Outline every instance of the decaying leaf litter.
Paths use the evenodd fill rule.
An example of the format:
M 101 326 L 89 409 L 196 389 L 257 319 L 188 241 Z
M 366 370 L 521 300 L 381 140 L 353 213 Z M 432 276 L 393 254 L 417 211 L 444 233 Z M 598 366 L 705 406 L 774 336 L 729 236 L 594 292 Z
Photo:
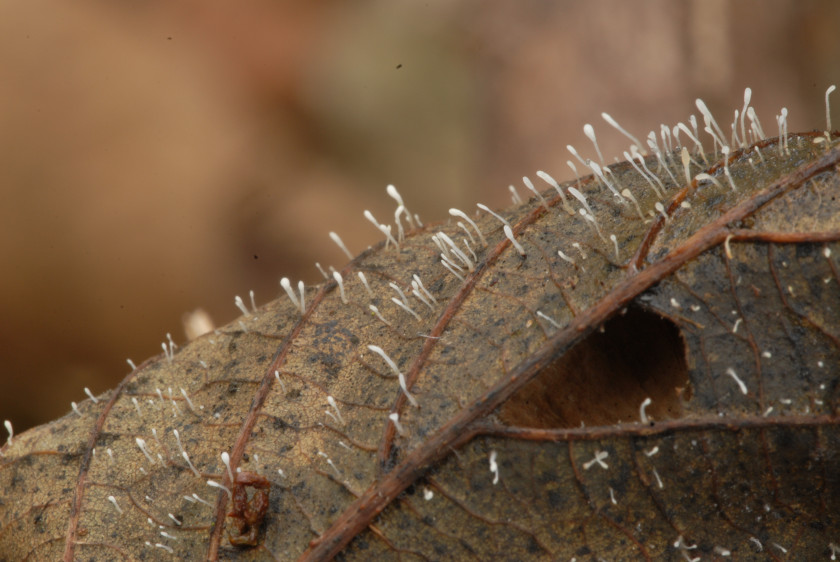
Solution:
M 80 403 L 63 419 L 10 438 L 3 449 L 3 500 L 0 506 L 0 554 L 7 559 L 327 559 L 340 553 L 344 559 L 615 559 L 826 558 L 840 553 L 837 518 L 840 485 L 837 430 L 840 278 L 836 134 L 788 134 L 785 110 L 777 118 L 778 136 L 768 138 L 751 109 L 749 91 L 733 123 L 721 128 L 698 100 L 703 129 L 696 118 L 633 143 L 622 163 L 606 165 L 591 126 L 592 151 L 569 150 L 579 179 L 559 185 L 546 173 L 536 174 L 545 190 L 523 177 L 527 202 L 503 211 L 453 211 L 448 223 L 423 225 L 392 187 L 387 192 L 398 203 L 393 225 L 365 215 L 387 239 L 310 288 L 285 279 L 282 297 L 259 308 L 238 301 L 243 317 L 180 348 L 169 340 L 162 355 L 140 364 L 115 390 Z

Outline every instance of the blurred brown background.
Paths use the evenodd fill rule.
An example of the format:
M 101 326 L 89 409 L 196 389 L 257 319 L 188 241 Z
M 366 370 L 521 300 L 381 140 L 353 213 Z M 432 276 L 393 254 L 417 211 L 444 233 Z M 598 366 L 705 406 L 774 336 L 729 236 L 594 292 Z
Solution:
M 138 362 L 158 352 L 167 332 L 183 342 L 182 314 L 203 306 L 220 326 L 239 315 L 232 298 L 255 290 L 259 304 L 277 296 L 280 275 L 315 283 L 320 278 L 313 263 L 340 265 L 346 260 L 326 234 L 335 229 L 355 253 L 380 237 L 361 215 L 368 208 L 384 222 L 393 222 L 393 202 L 383 192 L 389 182 L 397 185 L 410 208 L 427 221 L 444 219 L 450 206 L 473 210 L 476 200 L 498 207 L 509 204 L 507 185 L 540 168 L 567 180 L 567 142 L 592 152 L 580 127 L 591 121 L 606 155 L 618 154 L 628 143 L 599 119 L 604 110 L 637 135 L 687 118 L 700 95 L 726 123 L 741 105 L 744 86 L 753 87 L 753 102 L 769 135 L 775 130 L 774 116 L 783 104 L 791 111 L 791 130 L 824 128 L 823 94 L 828 84 L 840 82 L 840 3 L 833 0 L 538 1 L 468 0 L 323 2 L 264 0 L 242 3 L 214 0 L 73 3 L 32 0 L 0 3 L 0 403 L 0 419 L 11 419 L 17 431 L 68 412 L 70 401 L 84 400 L 83 386 L 97 393 L 115 385 L 128 371 L 127 356 Z

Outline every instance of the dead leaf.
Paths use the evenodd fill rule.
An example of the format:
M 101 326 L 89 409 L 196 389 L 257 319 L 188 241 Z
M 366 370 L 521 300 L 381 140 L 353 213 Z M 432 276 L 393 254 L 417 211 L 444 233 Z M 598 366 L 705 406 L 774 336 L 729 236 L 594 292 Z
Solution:
M 668 171 L 651 156 L 645 161 L 658 180 L 644 179 L 629 163 L 618 164 L 601 180 L 590 177 L 563 186 L 568 205 L 554 189 L 496 217 L 482 212 L 475 220 L 488 245 L 464 220 L 412 229 L 406 238 L 367 251 L 345 266 L 333 281 L 306 289 L 301 306 L 285 296 L 183 347 L 144 362 L 112 392 L 78 405 L 78 412 L 17 436 L 3 448 L 0 556 L 4 559 L 303 559 L 501 559 L 824 559 L 840 552 L 840 456 L 838 452 L 838 366 L 840 362 L 840 207 L 837 171 L 840 149 L 827 149 L 821 134 L 790 135 L 786 150 L 773 138 L 736 151 L 727 159 L 694 155 L 689 174 L 706 173 L 716 178 L 686 184 L 679 153 L 670 157 Z M 458 276 L 441 265 L 440 253 L 447 253 Z

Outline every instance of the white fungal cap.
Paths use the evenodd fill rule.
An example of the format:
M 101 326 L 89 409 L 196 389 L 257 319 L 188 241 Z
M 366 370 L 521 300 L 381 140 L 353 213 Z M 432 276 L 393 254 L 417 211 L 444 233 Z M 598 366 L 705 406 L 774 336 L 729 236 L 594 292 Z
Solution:
M 569 205 L 566 195 L 557 181 L 551 176 L 542 170 L 536 172 L 536 175 L 554 188 L 561 197 L 563 204 L 565 210 L 571 214 L 575 214 Z M 570 165 L 577 176 L 577 172 L 572 162 L 566 162 Z
M 509 222 L 501 216 L 491 210 L 485 205 L 478 203 L 477 206 L 480 209 L 492 215 L 506 225 L 509 225 Z
M 448 213 L 452 216 L 458 217 L 464 219 L 475 231 L 478 235 L 481 242 L 483 246 L 487 246 L 487 242 L 480 230 L 474 221 L 463 212 L 459 210 L 454 208 L 450 208 Z
M 399 420 L 399 415 L 396 411 L 388 415 L 389 420 L 393 423 L 397 431 L 400 436 L 405 436 L 407 433 L 404 427 Z
M 723 189 L 723 185 L 714 177 L 706 173 L 700 173 L 695 176 L 695 180 L 700 181 L 710 181 L 716 186 L 720 189 Z
M 541 318 L 547 321 L 551 324 L 558 329 L 562 328 L 562 326 L 552 318 L 545 314 L 540 311 L 536 311 L 536 315 Z M 575 263 L 566 256 L 564 259 L 573 263 Z M 560 256 L 563 257 L 563 255 Z
M 408 304 L 408 300 L 406 296 L 400 287 L 396 284 L 392 282 L 388 284 L 390 285 L 389 286 L 396 291 L 399 295 L 403 303 Z
M 463 251 L 458 247 L 456 243 L 443 232 L 438 232 L 438 238 L 446 244 L 444 254 L 451 263 L 452 259 L 449 255 L 449 251 L 451 251 L 453 255 L 465 265 L 470 272 L 474 271 L 475 265 Z
M 747 395 L 748 391 L 747 387 L 744 382 L 740 379 L 736 373 L 733 368 L 729 367 L 726 371 L 726 374 L 730 376 L 736 383 L 738 385 L 739 389 L 743 395 Z
M 404 375 L 398 368 L 396 364 L 380 347 L 373 345 L 367 345 L 368 349 L 373 352 L 378 354 L 398 376 L 399 383 L 402 390 L 412 405 L 419 408 L 419 405 L 414 397 L 409 393 Z
M 702 99 L 698 98 L 696 101 L 696 106 L 703 116 L 704 121 L 707 125 L 707 131 L 721 146 L 725 145 L 725 136 L 718 125 L 708 108 Z M 708 126 L 710 125 L 714 127 L 714 131 Z
M 579 155 L 575 148 L 571 145 L 567 145 L 566 147 L 567 149 L 582 165 L 587 166 L 587 164 L 585 160 Z
M 498 484 L 499 478 L 499 470 L 497 462 L 497 452 L 494 450 L 490 452 L 489 459 L 489 469 L 491 473 L 493 473 L 494 477 L 492 482 L 494 485 Z
M 153 465 L 155 462 L 154 458 L 151 455 L 147 448 L 146 443 L 144 439 L 138 437 L 134 440 L 147 459 Z
M 623 198 L 617 190 L 607 178 L 602 169 L 597 163 L 590 161 L 589 160 L 588 165 L 593 172 L 596 176 L 613 194 L 616 198 L 623 202 L 624 200 Z
M 230 458 L 229 454 L 226 452 L 222 452 L 220 456 L 222 461 L 226 468 L 230 481 L 233 482 L 234 480 L 233 474 L 231 469 Z
M 330 237 L 337 246 L 344 252 L 348 259 L 352 260 L 353 256 L 337 233 L 331 231 L 329 234 Z
M 88 387 L 84 387 L 84 391 L 87 396 L 92 400 L 94 404 L 98 403 L 98 400 L 93 394 Z
M 438 304 L 436 299 L 434 297 L 425 287 L 422 282 L 420 278 L 417 274 L 413 274 L 413 280 L 412 287 L 416 281 L 417 286 L 427 298 L 428 297 L 431 302 L 435 304 Z
M 396 201 L 399 206 L 405 207 L 404 201 L 394 185 L 390 184 L 386 188 L 386 193 Z
M 661 123 L 660 128 L 660 132 L 663 143 L 663 145 L 669 153 L 673 150 L 673 144 L 672 142 L 671 129 L 667 126 Z
M 390 327 L 391 323 L 384 318 L 376 306 L 370 303 L 369 308 L 372 311 L 376 317 L 386 325 Z
M 733 192 L 737 190 L 731 175 L 729 168 L 729 161 L 730 147 L 724 146 L 722 150 L 724 157 L 724 169 L 725 175 L 731 187 Z
M 288 278 L 284 277 L 280 281 L 281 286 L 285 291 L 292 302 L 298 309 L 301 309 L 301 303 L 294 291 Z
M 464 272 L 460 267 L 449 261 L 442 253 L 441 264 L 447 269 L 461 281 L 465 281 Z
M 750 120 L 751 124 L 751 130 L 755 136 L 755 140 L 762 140 L 766 138 L 766 136 L 761 126 L 753 107 L 749 107 L 748 110 L 747 115 Z
M 658 213 L 664 218 L 665 222 L 668 222 L 669 218 L 669 217 L 662 203 L 657 201 L 654 205 L 655 208 Z
M 399 369 L 394 361 L 387 354 L 381 347 L 373 345 L 368 345 L 367 348 L 371 351 L 379 355 L 397 376 L 400 374 Z
M 396 239 L 392 236 L 390 226 L 381 224 L 378 222 L 369 210 L 364 210 L 363 214 L 366 219 L 370 222 L 381 232 L 385 235 L 388 242 L 393 243 L 395 247 L 399 248 L 399 245 Z
M 783 149 L 785 153 L 788 153 L 788 126 L 787 119 L 788 111 L 786 107 L 781 108 L 781 115 L 777 118 L 779 126 L 781 142 L 780 145 L 780 155 Z
M 586 198 L 580 191 L 573 187 L 569 187 L 569 193 L 573 196 L 583 205 L 590 215 L 595 215 L 590 207 Z
M 472 234 L 472 233 L 466 226 L 463 222 L 459 221 L 456 222 L 457 226 L 462 229 L 469 239 L 469 241 L 473 244 L 475 244 L 475 239 Z M 476 260 L 477 262 L 477 257 Z
M 361 272 L 357 272 L 357 275 L 360 280 L 365 288 L 370 297 L 372 298 L 374 297 L 373 293 L 363 272 L 359 271 Z
M 570 257 L 566 254 L 560 250 L 558 250 L 558 254 L 560 258 L 569 263 L 576 265 L 576 262 Z M 538 310 L 537 315 L 541 314 Z
M 610 234 L 609 239 L 613 242 L 616 258 L 617 260 L 620 259 L 619 244 L 618 246 L 617 238 L 615 234 Z
M 221 484 L 211 479 L 206 481 L 206 484 L 211 487 L 217 488 L 226 492 L 228 496 L 230 501 L 232 501 L 232 494 L 230 489 Z
M 829 133 L 831 132 L 831 118 L 829 100 L 829 95 L 836 90 L 836 85 L 832 85 L 827 88 L 825 95 L 826 117 L 826 132 Z
M 521 244 L 517 242 L 513 234 L 513 232 L 510 226 L 506 224 L 504 227 L 504 231 L 506 236 L 510 241 L 519 254 L 524 258 L 526 255 L 525 251 Z
M 641 423 L 646 424 L 650 421 L 646 414 L 645 410 L 653 402 L 649 397 L 644 400 L 640 406 L 640 417 Z
M 234 304 L 240 309 L 244 316 L 250 316 L 250 313 L 244 303 L 244 302 L 241 297 L 237 295 L 234 300 Z
M 583 128 L 584 133 L 590 140 L 593 144 L 595 148 L 599 158 L 600 162 L 603 166 L 604 162 L 603 156 L 598 145 L 595 134 L 594 129 L 591 124 L 586 123 Z
M 334 271 L 333 276 L 339 288 L 340 293 L 340 297 L 343 303 L 346 304 L 349 302 L 346 296 L 343 283 L 343 279 L 341 275 L 338 271 Z
M 645 220 L 644 214 L 642 212 L 639 204 L 635 197 L 632 194 L 629 189 L 625 189 L 621 192 L 623 196 L 628 199 L 632 202 L 641 220 L 644 222 Z
M 652 185 L 653 188 L 658 198 L 663 198 L 664 196 L 665 187 L 661 180 L 647 168 L 646 163 L 644 158 L 638 151 L 631 147 L 631 151 L 632 157 L 638 161 L 647 174 L 651 178 L 657 183 L 662 190 L 661 191 Z
M 540 201 L 544 208 L 548 211 L 549 209 L 548 205 L 543 197 L 535 187 L 529 178 L 523 175 L 523 182 L 530 191 L 535 194 Z
M 745 147 L 747 146 L 747 140 L 745 124 L 745 119 L 750 102 L 751 98 L 751 88 L 747 87 L 744 92 L 744 104 L 741 111 L 740 116 L 740 128 L 742 140 L 742 146 Z
M 111 502 L 119 514 L 122 515 L 123 511 L 118 504 L 116 498 L 112 495 L 108 495 L 110 496 L 107 496 L 108 501 Z
M 343 425 L 345 422 L 340 411 L 337 403 L 333 396 L 329 395 L 327 399 L 328 404 L 333 408 L 337 416 L 339 422 Z
M 395 297 L 392 297 L 391 300 L 392 302 L 413 316 L 416 320 L 420 321 L 421 317 L 408 305 Z
M 609 114 L 605 113 L 601 113 L 602 118 L 608 123 L 632 141 L 634 145 L 641 149 L 645 146 L 635 137 L 628 132 L 617 123 Z
M 414 219 L 412 218 L 412 214 L 408 211 L 406 206 L 401 196 L 397 190 L 394 185 L 389 184 L 386 188 L 386 193 L 396 201 L 399 207 L 403 207 L 407 218 L 407 220 L 410 226 L 414 227 Z M 420 226 L 418 218 L 417 222 L 419 227 Z
M 681 152 L 681 158 L 684 170 L 687 185 L 690 184 L 692 180 L 690 173 L 690 164 L 691 160 L 688 151 L 685 147 L 682 147 Z

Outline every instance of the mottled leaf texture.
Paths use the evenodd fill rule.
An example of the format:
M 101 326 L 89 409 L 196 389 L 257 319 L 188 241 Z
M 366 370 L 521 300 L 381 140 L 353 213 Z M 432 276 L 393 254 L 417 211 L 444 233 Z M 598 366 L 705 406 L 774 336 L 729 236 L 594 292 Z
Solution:
M 773 138 L 717 156 L 692 153 L 687 178 L 680 152 L 667 157 L 667 169 L 652 155 L 645 162 L 655 182 L 626 162 L 612 166 L 602 179 L 587 177 L 557 189 L 501 213 L 516 243 L 506 234 L 503 221 L 483 211 L 473 216 L 487 243 L 462 219 L 411 229 L 404 239 L 366 251 L 340 270 L 341 288 L 335 279 L 305 290 L 304 314 L 286 295 L 168 355 L 150 358 L 113 391 L 78 405 L 78 412 L 13 438 L 1 451 L 0 557 L 7 560 L 207 559 L 212 560 L 534 560 L 825 560 L 840 554 L 840 450 L 838 376 L 840 361 L 840 150 L 830 147 L 825 134 L 788 135 L 786 147 Z M 445 251 L 462 271 L 457 276 L 443 266 L 433 234 L 444 232 L 463 252 Z M 230 472 L 220 453 L 229 453 Z

